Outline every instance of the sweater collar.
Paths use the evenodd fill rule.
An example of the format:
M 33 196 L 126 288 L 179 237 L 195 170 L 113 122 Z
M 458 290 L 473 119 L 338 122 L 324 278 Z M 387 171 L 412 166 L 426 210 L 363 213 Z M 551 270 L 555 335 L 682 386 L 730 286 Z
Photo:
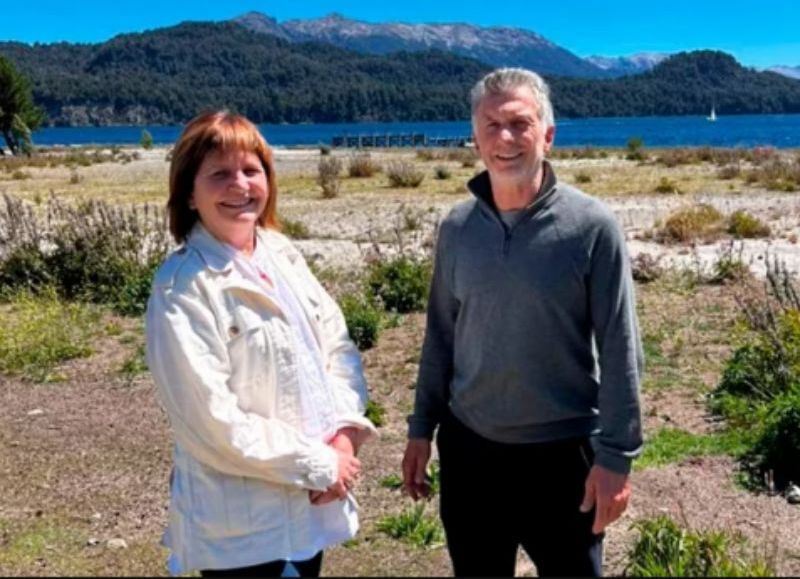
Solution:
M 532 204 L 523 211 L 532 213 L 535 212 L 551 199 L 557 190 L 558 181 L 554 171 L 549 161 L 543 160 L 543 166 L 544 174 L 540 188 Z M 473 195 L 494 214 L 498 213 L 493 197 L 489 172 L 485 170 L 468 181 L 467 186 Z

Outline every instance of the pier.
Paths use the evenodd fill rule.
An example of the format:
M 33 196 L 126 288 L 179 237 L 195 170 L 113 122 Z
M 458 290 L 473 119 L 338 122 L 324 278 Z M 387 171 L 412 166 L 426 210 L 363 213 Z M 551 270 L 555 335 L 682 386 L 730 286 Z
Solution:
M 369 134 L 333 136 L 331 144 L 335 148 L 368 148 L 377 147 L 382 148 L 405 147 L 464 147 L 472 140 L 468 137 L 433 137 L 420 133 L 411 133 L 407 134 Z

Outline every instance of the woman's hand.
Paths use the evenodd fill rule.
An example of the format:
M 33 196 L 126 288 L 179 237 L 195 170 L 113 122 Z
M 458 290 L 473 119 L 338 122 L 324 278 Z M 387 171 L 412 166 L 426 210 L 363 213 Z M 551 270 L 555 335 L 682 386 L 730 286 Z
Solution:
M 360 444 L 360 437 L 358 429 L 354 427 L 346 427 L 338 430 L 334 437 L 330 440 L 328 444 L 338 451 L 348 452 L 354 456 L 357 455 Z
M 317 505 L 325 504 L 337 499 L 342 500 L 346 498 L 348 492 L 354 485 L 360 475 L 361 467 L 360 461 L 355 457 L 350 446 L 350 450 L 343 450 L 334 445 L 332 440 L 331 445 L 337 453 L 338 457 L 338 480 L 324 491 L 309 491 L 309 498 L 311 503 Z M 350 444 L 348 438 L 347 441 L 340 441 L 341 446 Z

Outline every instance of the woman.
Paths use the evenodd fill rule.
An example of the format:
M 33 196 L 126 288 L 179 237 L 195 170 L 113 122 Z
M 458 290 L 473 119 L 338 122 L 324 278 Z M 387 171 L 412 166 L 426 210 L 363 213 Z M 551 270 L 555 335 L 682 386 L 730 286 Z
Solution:
M 319 576 L 323 548 L 354 536 L 358 519 L 350 489 L 361 472 L 356 450 L 376 429 L 365 417 L 366 389 L 359 353 L 349 338 L 341 311 L 311 273 L 300 253 L 279 233 L 276 216 L 277 188 L 271 151 L 255 126 L 246 119 L 223 111 L 200 115 L 187 125 L 173 150 L 168 207 L 171 234 L 181 246 L 169 256 L 156 274 L 146 319 L 148 363 L 175 436 L 169 526 L 163 540 L 171 552 L 169 566 L 173 574 L 199 569 L 203 575 L 280 575 L 289 560 L 303 576 Z

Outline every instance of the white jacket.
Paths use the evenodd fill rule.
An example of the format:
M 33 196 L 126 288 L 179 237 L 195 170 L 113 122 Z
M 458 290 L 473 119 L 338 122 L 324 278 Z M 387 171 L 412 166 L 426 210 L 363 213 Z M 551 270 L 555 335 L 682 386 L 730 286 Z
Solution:
M 175 440 L 169 526 L 163 541 L 171 550 L 170 569 L 174 574 L 195 569 L 245 567 L 322 549 L 316 508 L 341 512 L 334 529 L 326 528 L 324 535 L 344 541 L 356 532 L 351 501 L 335 501 L 321 507 L 309 504 L 308 489 L 324 490 L 337 479 L 337 456 L 332 447 L 303 435 L 294 346 L 283 314 L 262 289 L 237 272 L 220 243 L 198 223 L 183 246 L 170 255 L 156 274 L 146 318 L 147 359 L 162 403 L 169 417 Z M 297 294 L 320 347 L 336 411 L 336 428 L 353 425 L 369 435 L 376 429 L 364 416 L 367 393 L 359 353 L 349 337 L 342 312 L 309 270 L 303 258 L 286 237 L 272 230 L 258 229 L 258 243 L 265 243 L 282 275 Z

